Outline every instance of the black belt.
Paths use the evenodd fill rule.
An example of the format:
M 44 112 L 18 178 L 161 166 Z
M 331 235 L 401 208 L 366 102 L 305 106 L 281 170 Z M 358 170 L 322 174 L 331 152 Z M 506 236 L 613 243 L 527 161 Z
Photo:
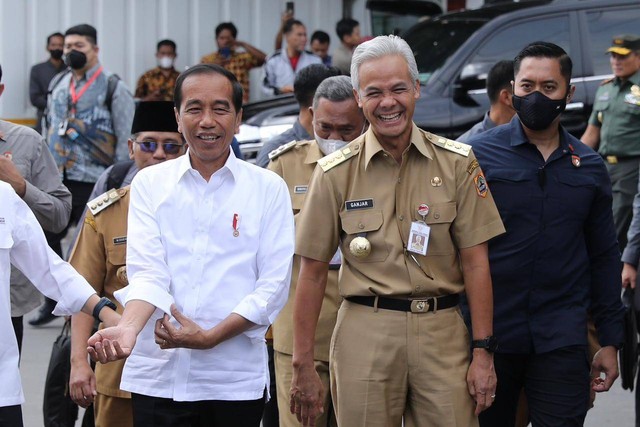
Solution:
M 329 264 L 329 270 L 339 270 L 341 266 L 341 264 Z
M 377 297 L 377 307 L 381 309 L 418 313 L 435 311 L 441 309 L 447 309 L 458 305 L 459 301 L 459 294 L 451 294 L 445 296 L 411 300 L 369 296 L 356 296 L 346 297 L 345 299 L 351 302 L 371 307 L 375 307 Z

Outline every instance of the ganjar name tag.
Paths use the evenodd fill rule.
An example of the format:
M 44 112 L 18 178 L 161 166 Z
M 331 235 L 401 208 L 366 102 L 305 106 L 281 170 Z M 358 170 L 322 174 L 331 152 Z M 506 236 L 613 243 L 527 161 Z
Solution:
M 345 208 L 347 211 L 372 208 L 374 207 L 374 203 L 372 198 L 370 199 L 349 200 L 345 202 Z

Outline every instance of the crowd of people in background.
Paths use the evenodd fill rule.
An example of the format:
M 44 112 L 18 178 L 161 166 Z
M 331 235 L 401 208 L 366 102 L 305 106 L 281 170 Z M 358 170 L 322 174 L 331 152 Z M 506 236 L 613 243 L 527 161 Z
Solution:
M 420 87 L 414 54 L 401 37 L 382 36 L 363 42 L 358 21 L 347 17 L 336 24 L 336 42 L 324 31 L 314 31 L 309 40 L 305 24 L 285 12 L 270 55 L 239 38 L 235 24 L 223 21 L 215 29 L 216 50 L 182 72 L 174 67 L 179 47 L 169 38 L 156 43 L 157 66 L 141 75 L 133 92 L 100 61 L 97 30 L 85 23 L 47 37 L 48 60 L 31 68 L 29 95 L 38 114 L 35 129 L 0 121 L 1 255 L 10 292 L 10 312 L 16 345 L 0 361 L 11 373 L 10 386 L 0 392 L 0 425 L 22 426 L 22 394 L 18 372 L 24 315 L 42 304 L 31 325 L 38 326 L 72 312 L 69 399 L 88 409 L 87 425 L 110 426 L 230 425 L 239 426 L 427 426 L 554 425 L 558 421 L 581 426 L 596 392 L 608 391 L 618 375 L 617 352 L 623 342 L 620 285 L 635 287 L 640 223 L 639 179 L 640 37 L 631 34 L 615 37 L 609 50 L 614 77 L 602 84 L 582 143 L 560 126 L 560 115 L 573 95 L 571 57 L 554 43 L 536 42 L 524 47 L 514 60 L 496 62 L 486 78 L 490 108 L 483 120 L 455 141 L 418 129 L 412 118 Z M 254 166 L 244 161 L 236 138 L 244 106 L 250 99 L 250 70 L 263 66 L 262 92 L 269 96 L 292 93 L 301 109 L 292 128 L 266 142 Z M 73 270 L 63 261 L 62 240 L 76 227 L 68 257 Z

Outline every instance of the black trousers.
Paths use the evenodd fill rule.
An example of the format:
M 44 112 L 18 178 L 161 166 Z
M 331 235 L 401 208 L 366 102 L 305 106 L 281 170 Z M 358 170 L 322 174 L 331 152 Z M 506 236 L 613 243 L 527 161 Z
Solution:
M 213 400 L 190 402 L 177 402 L 171 399 L 153 397 L 132 393 L 133 423 L 135 427 L 259 427 L 264 407 L 264 398 L 248 401 L 227 401 Z
M 556 427 L 583 426 L 589 404 L 590 386 L 590 364 L 586 346 L 569 346 L 546 353 L 538 354 L 507 354 L 495 353 L 494 362 L 498 382 L 495 399 L 492 406 L 479 415 L 480 427 L 514 427 L 517 404 L 521 390 L 524 388 L 528 403 L 531 423 L 533 427 Z
M 22 414 L 20 405 L 14 405 L 12 406 L 0 407 L 0 427 L 22 427 L 23 423 Z

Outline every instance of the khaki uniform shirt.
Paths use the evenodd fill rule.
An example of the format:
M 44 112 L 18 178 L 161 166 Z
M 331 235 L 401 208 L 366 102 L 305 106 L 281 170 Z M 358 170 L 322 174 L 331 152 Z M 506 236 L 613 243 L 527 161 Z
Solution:
M 605 156 L 609 155 L 624 156 L 640 156 L 640 71 L 636 71 L 623 85 L 619 79 L 615 78 L 605 82 L 599 87 L 595 98 L 593 111 L 588 123 L 600 128 L 600 138 L 599 153 Z
M 505 231 L 498 212 L 480 169 L 469 146 L 442 138 L 419 129 L 414 124 L 409 146 L 400 165 L 383 149 L 371 129 L 339 151 L 351 157 L 326 171 L 316 167 L 301 215 L 297 222 L 296 254 L 325 262 L 330 260 L 339 245 L 344 255 L 339 282 L 342 297 L 375 295 L 399 298 L 420 298 L 460 293 L 465 289 L 457 249 L 478 245 Z M 412 222 L 422 220 L 417 211 L 420 204 L 427 204 L 430 209 L 425 219 L 430 228 L 427 256 L 405 252 Z M 348 251 L 351 240 L 362 235 L 371 243 L 371 252 L 366 258 L 357 258 Z M 326 159 L 320 159 L 319 166 L 327 163 Z
M 100 296 L 105 296 L 116 303 L 118 313 L 122 314 L 123 308 L 113 296 L 114 292 L 126 286 L 116 275 L 118 269 L 126 265 L 126 249 L 127 221 L 129 202 L 129 194 L 128 187 L 118 190 L 121 198 L 95 215 L 88 210 L 85 217 L 80 234 L 70 257 L 69 263 L 84 277 Z M 104 395 L 125 398 L 130 398 L 130 393 L 118 389 L 125 360 L 120 360 L 106 364 L 96 364 L 96 379 L 97 391 Z
M 309 182 L 317 162 L 323 155 L 315 141 L 302 141 L 272 160 L 268 168 L 282 177 L 287 184 L 291 196 L 295 222 L 298 220 L 307 191 Z M 328 362 L 330 341 L 336 321 L 338 308 L 341 301 L 338 291 L 338 270 L 329 270 L 326 288 L 315 336 L 314 359 Z M 300 257 L 296 255 L 294 259 L 291 284 L 287 303 L 273 324 L 274 349 L 282 353 L 293 355 L 293 303 L 300 267 Z

